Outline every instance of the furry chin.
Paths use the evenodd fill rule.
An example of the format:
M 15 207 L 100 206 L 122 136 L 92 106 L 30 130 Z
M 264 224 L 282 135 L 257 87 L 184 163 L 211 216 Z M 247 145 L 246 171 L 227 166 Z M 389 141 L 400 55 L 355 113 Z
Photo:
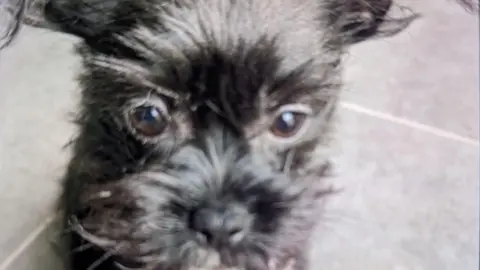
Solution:
M 216 264 L 218 265 L 212 265 L 201 267 L 190 267 L 185 269 L 163 268 L 154 268 L 154 270 L 249 270 L 243 267 L 237 267 L 225 266 L 221 264 Z M 278 266 L 274 260 L 270 260 L 268 264 L 268 269 L 264 269 L 267 270 L 291 270 L 293 269 L 294 261 L 290 260 L 288 263 L 283 266 Z M 116 267 L 121 270 L 132 270 L 136 269 L 141 270 L 138 268 L 130 268 L 123 265 L 119 263 L 115 263 Z
M 200 267 L 190 267 L 182 269 L 168 268 L 159 267 L 157 268 L 153 268 L 153 270 L 249 270 L 243 267 L 231 266 L 227 266 L 220 264 L 215 264 L 217 265 L 212 265 Z M 290 262 L 286 264 L 286 266 L 281 267 L 276 265 L 276 264 L 272 259 L 268 264 L 268 269 L 264 269 L 267 270 L 288 270 L 292 269 L 293 265 L 293 261 L 288 261 Z M 115 263 L 115 265 L 118 269 L 123 270 L 140 270 L 140 268 L 133 268 L 125 266 L 120 263 Z
M 227 266 L 223 264 L 220 260 L 220 256 L 217 252 L 213 251 L 206 251 L 205 258 L 206 258 L 202 266 L 185 266 L 182 268 L 175 268 L 171 267 L 167 268 L 163 267 L 159 267 L 147 268 L 154 270 L 250 270 L 245 267 L 241 266 Z M 280 265 L 275 258 L 268 260 L 266 267 L 262 267 L 262 270 L 292 270 L 295 263 L 293 259 L 288 259 L 284 264 Z M 144 270 L 143 268 L 129 267 L 119 262 L 116 262 L 115 265 L 118 269 L 123 270 Z

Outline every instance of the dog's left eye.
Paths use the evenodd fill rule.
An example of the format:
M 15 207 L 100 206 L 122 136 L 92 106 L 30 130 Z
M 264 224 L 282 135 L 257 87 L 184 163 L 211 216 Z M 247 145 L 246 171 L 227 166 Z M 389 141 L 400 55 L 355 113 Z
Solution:
M 166 114 L 159 108 L 155 106 L 146 105 L 142 105 L 131 110 L 129 115 L 129 119 L 134 129 L 142 135 L 150 137 L 157 136 L 164 132 L 167 127 L 169 123 L 169 119 Z
M 271 128 L 271 131 L 275 136 L 283 138 L 290 137 L 294 136 L 297 132 L 302 126 L 305 121 L 307 116 L 305 114 L 296 112 L 288 111 L 289 112 L 284 112 L 279 115 L 275 120 Z
M 280 139 L 286 139 L 293 138 L 299 135 L 306 125 L 308 119 L 310 115 L 310 110 L 304 106 L 296 105 L 298 106 L 290 105 L 291 106 L 286 106 L 280 110 L 273 122 L 270 128 L 271 134 Z

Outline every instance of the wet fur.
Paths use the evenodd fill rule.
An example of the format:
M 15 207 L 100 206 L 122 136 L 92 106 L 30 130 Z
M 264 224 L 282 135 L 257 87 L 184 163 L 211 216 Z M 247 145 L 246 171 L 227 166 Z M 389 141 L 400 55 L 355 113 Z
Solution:
M 64 179 L 63 195 L 60 206 L 64 214 L 64 224 L 70 249 L 70 265 L 73 270 L 114 270 L 120 265 L 154 270 L 199 268 L 208 270 L 220 265 L 248 270 L 265 270 L 272 259 L 282 262 L 294 257 L 296 270 L 307 269 L 309 238 L 321 211 L 323 198 L 332 192 L 325 181 L 337 99 L 341 89 L 341 58 L 350 45 L 371 38 L 394 35 L 409 25 L 416 15 L 394 18 L 385 16 L 391 7 L 391 1 L 315 0 L 107 0 L 55 0 L 47 2 L 45 13 L 48 24 L 59 31 L 78 36 L 83 41 L 77 49 L 83 60 L 83 69 L 79 78 L 82 91 L 77 121 L 78 135 L 72 145 L 73 155 Z M 210 203 L 233 204 L 248 209 L 249 233 L 241 245 L 210 251 L 197 242 L 187 223 L 189 213 L 201 205 Z M 300 103 L 312 108 L 311 123 L 303 136 L 296 141 L 282 144 L 271 137 L 268 129 L 281 105 Z M 160 137 L 147 138 L 136 133 L 125 119 L 127 109 L 143 102 L 165 102 L 173 122 Z

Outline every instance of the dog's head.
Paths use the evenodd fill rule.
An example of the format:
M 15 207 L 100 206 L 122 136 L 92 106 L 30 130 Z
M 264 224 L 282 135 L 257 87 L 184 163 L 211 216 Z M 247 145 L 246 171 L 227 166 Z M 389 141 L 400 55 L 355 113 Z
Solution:
M 119 264 L 140 266 L 146 269 L 211 269 L 220 265 L 264 270 L 269 261 L 301 247 L 316 219 L 317 201 L 327 192 L 321 181 L 327 161 L 330 124 L 340 86 L 340 60 L 347 45 L 382 35 L 391 35 L 405 28 L 412 18 L 387 19 L 385 15 L 391 6 L 390 1 L 316 0 L 85 0 L 77 1 L 57 0 L 46 4 L 46 17 L 64 31 L 84 39 L 79 51 L 83 58 L 84 70 L 81 76 L 82 95 L 78 137 L 75 142 L 74 153 L 65 184 L 64 206 L 72 227 L 83 238 L 112 256 Z

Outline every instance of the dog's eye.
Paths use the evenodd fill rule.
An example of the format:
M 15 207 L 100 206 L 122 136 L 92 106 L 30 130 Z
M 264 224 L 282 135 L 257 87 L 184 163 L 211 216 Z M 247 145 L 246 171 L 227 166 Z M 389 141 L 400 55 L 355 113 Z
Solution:
M 160 135 L 167 127 L 169 123 L 169 119 L 164 112 L 164 111 L 157 107 L 148 105 L 143 105 L 133 109 L 129 114 L 129 119 L 133 127 L 138 132 L 145 136 L 151 137 Z
M 296 112 L 288 111 L 280 114 L 275 120 L 270 130 L 276 136 L 282 138 L 286 138 L 294 136 L 297 133 L 304 123 L 308 115 L 302 113 Z
M 287 106 L 280 110 L 270 128 L 270 132 L 276 137 L 281 139 L 285 139 L 294 137 L 300 133 L 305 125 L 310 115 L 310 111 L 303 106 L 297 105 L 298 106 L 291 105 Z

